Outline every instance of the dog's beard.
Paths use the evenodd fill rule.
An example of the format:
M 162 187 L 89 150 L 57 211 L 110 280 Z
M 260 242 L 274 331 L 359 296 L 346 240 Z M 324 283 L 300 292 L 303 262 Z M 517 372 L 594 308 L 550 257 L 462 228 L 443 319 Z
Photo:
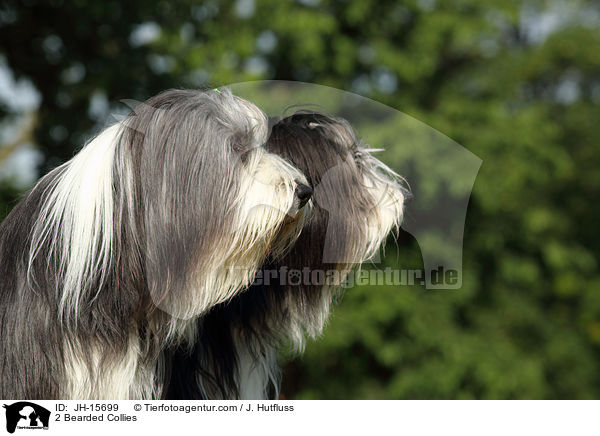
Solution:
M 231 205 L 224 224 L 196 254 L 190 274 L 180 276 L 187 279 L 172 286 L 179 288 L 169 288 L 168 283 L 159 287 L 165 293 L 154 300 L 158 308 L 169 313 L 172 317 L 184 320 L 197 316 L 215 305 L 226 301 L 251 284 L 258 269 L 267 257 L 273 253 L 281 253 L 299 236 L 308 208 L 294 209 L 294 192 L 297 182 L 304 180 L 304 176 L 280 158 L 257 148 L 247 156 L 245 164 L 239 171 L 240 179 L 238 192 Z

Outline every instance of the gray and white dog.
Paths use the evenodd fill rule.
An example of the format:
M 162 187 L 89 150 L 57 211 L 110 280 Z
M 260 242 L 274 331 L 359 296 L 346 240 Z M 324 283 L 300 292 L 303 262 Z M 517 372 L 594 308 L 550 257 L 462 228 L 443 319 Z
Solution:
M 306 204 L 312 194 L 303 174 L 281 157 L 263 148 L 267 137 L 267 119 L 256 106 L 227 92 L 170 90 L 149 99 L 123 121 L 103 131 L 68 162 L 47 174 L 17 206 L 0 227 L 0 398 L 75 399 L 159 398 L 165 394 L 171 366 L 171 350 L 198 344 L 197 319 L 248 287 L 265 259 L 283 253 L 297 237 L 304 222 Z
M 195 347 L 176 347 L 170 360 L 170 380 L 166 398 L 181 399 L 261 399 L 278 397 L 280 375 L 276 353 L 281 346 L 291 344 L 299 351 L 303 349 L 306 336 L 314 337 L 320 334 L 328 318 L 332 304 L 340 294 L 341 285 L 352 267 L 372 259 L 393 229 L 398 229 L 403 216 L 404 201 L 411 196 L 402 178 L 372 155 L 373 150 L 361 142 L 347 121 L 319 113 L 299 112 L 275 123 L 266 146 L 268 151 L 278 154 L 304 172 L 314 192 L 311 202 L 312 210 L 300 235 L 289 251 L 282 256 L 274 252 L 262 268 L 260 278 L 248 290 L 217 306 L 198 319 Z

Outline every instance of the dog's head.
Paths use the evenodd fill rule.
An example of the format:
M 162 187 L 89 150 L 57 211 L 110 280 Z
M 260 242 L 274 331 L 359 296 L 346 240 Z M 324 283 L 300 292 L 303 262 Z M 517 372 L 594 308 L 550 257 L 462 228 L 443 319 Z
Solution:
M 297 113 L 274 124 L 267 146 L 268 150 L 281 156 L 295 165 L 305 174 L 314 191 L 313 202 L 315 213 L 310 220 L 308 229 L 294 247 L 294 251 L 313 262 L 346 265 L 359 264 L 372 258 L 392 229 L 397 229 L 402 220 L 404 200 L 412 194 L 402 186 L 402 178 L 371 154 L 376 150 L 370 148 L 359 139 L 350 125 L 346 120 L 317 113 Z M 304 254 L 300 249 L 305 241 L 307 250 Z M 317 250 L 314 243 L 322 245 L 322 250 Z
M 219 91 L 167 91 L 138 106 L 126 122 L 119 145 L 121 151 L 118 155 L 122 180 L 134 179 L 130 190 L 140 197 L 133 202 L 134 216 L 143 211 L 146 263 L 152 298 L 159 307 L 180 318 L 194 316 L 227 299 L 251 283 L 255 272 L 268 254 L 281 253 L 298 235 L 304 216 L 304 206 L 311 194 L 304 175 L 282 158 L 264 148 L 267 137 L 267 119 L 257 107 L 224 89 Z
M 288 254 L 282 257 L 273 257 L 271 264 L 267 265 L 262 284 L 257 288 L 269 289 L 265 282 L 269 269 L 278 270 L 278 277 L 282 274 L 281 267 L 302 272 L 302 278 L 294 283 L 284 277 L 282 289 L 285 298 L 276 297 L 288 314 L 289 326 L 294 338 L 301 342 L 304 331 L 314 336 L 320 332 L 327 318 L 331 301 L 351 268 L 373 258 L 392 230 L 397 230 L 402 220 L 404 201 L 412 196 L 402 185 L 403 179 L 371 154 L 373 150 L 361 141 L 346 120 L 317 113 L 301 112 L 275 122 L 267 146 L 268 150 L 279 155 L 295 165 L 305 174 L 314 191 L 312 201 L 312 213 L 302 233 Z
M 118 310 L 127 313 L 138 309 L 132 306 L 149 295 L 148 306 L 157 306 L 173 318 L 186 319 L 199 314 L 234 295 L 251 283 L 257 269 L 269 254 L 283 252 L 297 236 L 304 220 L 304 206 L 311 194 L 304 175 L 282 158 L 266 150 L 264 144 L 267 139 L 267 119 L 257 107 L 224 89 L 219 91 L 173 90 L 164 92 L 138 105 L 125 120 L 103 131 L 71 160 L 46 177 L 44 203 L 33 236 L 30 277 L 33 284 L 47 271 L 47 261 L 39 256 L 45 253 L 56 262 L 59 309 L 64 318 L 78 318 L 84 312 L 119 299 Z

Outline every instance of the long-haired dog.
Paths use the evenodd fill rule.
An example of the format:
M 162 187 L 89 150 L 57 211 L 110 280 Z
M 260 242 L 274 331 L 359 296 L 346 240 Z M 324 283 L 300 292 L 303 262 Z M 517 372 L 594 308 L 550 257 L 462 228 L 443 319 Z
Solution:
M 163 396 L 167 371 L 165 348 L 185 343 L 195 344 L 196 318 L 248 287 L 267 256 L 282 252 L 298 235 L 311 191 L 303 175 L 282 158 L 264 148 L 268 130 L 267 118 L 252 104 L 225 91 L 170 90 L 155 96 L 137 107 L 125 120 L 103 131 L 68 162 L 46 175 L 3 221 L 0 232 L 0 398 L 158 398 Z
M 276 351 L 290 342 L 297 351 L 303 350 L 305 337 L 315 337 L 322 331 L 333 303 L 340 294 L 344 280 L 352 267 L 370 259 L 376 254 L 391 230 L 398 228 L 403 216 L 403 203 L 411 194 L 403 186 L 403 179 L 372 155 L 373 151 L 360 141 L 351 127 L 345 120 L 316 113 L 299 112 L 275 123 L 266 148 L 283 157 L 304 173 L 313 189 L 312 211 L 302 232 L 290 250 L 282 256 L 272 253 L 254 284 L 246 291 L 215 307 L 199 319 L 196 345 L 192 349 L 179 347 L 174 352 L 167 398 L 193 398 L 254 399 L 277 398 L 280 378 Z

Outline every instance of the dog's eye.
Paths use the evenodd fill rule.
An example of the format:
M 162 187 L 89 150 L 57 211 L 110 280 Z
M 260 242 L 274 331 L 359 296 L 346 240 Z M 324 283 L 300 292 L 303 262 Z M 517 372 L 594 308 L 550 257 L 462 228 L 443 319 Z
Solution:
M 242 153 L 248 151 L 252 142 L 252 136 L 247 133 L 243 132 L 237 132 L 230 137 L 229 142 L 230 146 L 234 151 Z
M 235 142 L 232 145 L 232 147 L 235 151 L 240 152 L 246 152 L 246 148 L 244 144 L 243 143 Z

